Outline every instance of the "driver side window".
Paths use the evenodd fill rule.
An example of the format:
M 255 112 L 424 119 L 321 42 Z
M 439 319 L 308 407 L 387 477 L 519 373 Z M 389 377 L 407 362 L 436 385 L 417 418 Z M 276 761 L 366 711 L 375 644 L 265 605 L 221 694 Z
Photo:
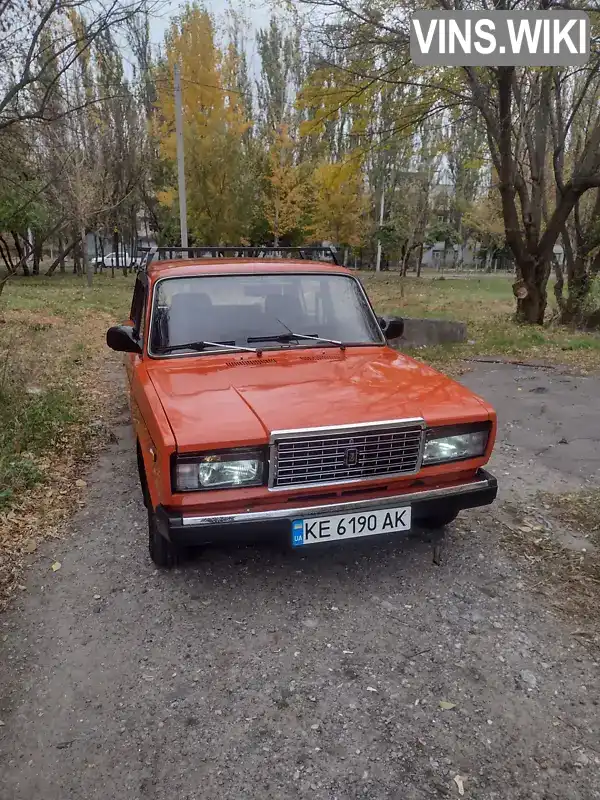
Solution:
M 136 280 L 130 313 L 130 317 L 133 321 L 133 328 L 139 339 L 143 339 L 144 326 L 146 290 L 142 280 Z

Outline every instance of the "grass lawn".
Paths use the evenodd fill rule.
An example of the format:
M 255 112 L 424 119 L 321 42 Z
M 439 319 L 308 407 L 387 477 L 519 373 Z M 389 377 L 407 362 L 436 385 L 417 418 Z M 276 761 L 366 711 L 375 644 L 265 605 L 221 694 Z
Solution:
M 131 299 L 133 278 L 98 276 L 90 292 L 82 280 L 68 276 L 11 279 L 5 289 L 0 304 L 0 466 L 0 607 L 19 590 L 23 561 L 41 539 L 57 534 L 61 522 L 82 500 L 86 482 L 81 478 L 82 466 L 107 439 L 111 416 L 124 406 L 121 388 L 113 385 L 114 365 L 120 358 L 105 347 L 105 331 L 110 324 L 127 316 Z
M 105 330 L 115 320 L 126 317 L 131 298 L 133 279 L 99 277 L 90 292 L 80 279 L 69 277 L 13 279 L 4 291 L 2 309 L 5 321 L 0 328 L 0 508 L 40 480 L 45 471 L 45 453 L 60 447 L 68 429 L 80 429 L 98 414 L 108 396 L 109 386 L 101 379 L 107 376 L 109 361 L 115 357 L 105 347 Z
M 584 370 L 600 369 L 600 335 L 573 331 L 549 323 L 543 327 L 516 324 L 514 320 L 515 300 L 512 293 L 512 278 L 508 276 L 495 276 L 435 279 L 400 278 L 397 274 L 359 273 L 364 285 L 376 309 L 383 314 L 395 314 L 399 316 L 462 320 L 468 324 L 468 344 L 428 348 L 419 352 L 419 357 L 437 364 L 470 356 L 499 355 L 525 359 L 541 360 L 557 364 L 568 364 Z M 554 299 L 551 288 L 549 292 L 551 308 L 548 317 L 554 309 Z

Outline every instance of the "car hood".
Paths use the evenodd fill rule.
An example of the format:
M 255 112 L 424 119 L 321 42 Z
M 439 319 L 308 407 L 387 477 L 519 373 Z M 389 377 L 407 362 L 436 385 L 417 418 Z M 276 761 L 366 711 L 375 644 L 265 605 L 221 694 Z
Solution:
M 333 349 L 265 352 L 261 358 L 228 354 L 155 360 L 148 362 L 147 369 L 167 416 L 180 451 L 188 451 L 265 444 L 272 431 L 382 421 L 421 417 L 430 425 L 487 420 L 493 411 L 483 400 L 455 381 L 423 364 L 385 347 L 349 348 L 344 352 Z

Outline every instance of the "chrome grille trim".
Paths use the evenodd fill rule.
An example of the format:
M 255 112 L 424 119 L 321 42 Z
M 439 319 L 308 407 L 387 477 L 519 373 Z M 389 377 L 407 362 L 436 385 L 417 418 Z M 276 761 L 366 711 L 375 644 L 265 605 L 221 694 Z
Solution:
M 273 431 L 270 438 L 269 489 L 274 490 L 293 489 L 314 486 L 327 486 L 360 482 L 380 478 L 389 478 L 414 475 L 420 470 L 423 456 L 425 422 L 421 417 L 372 423 L 361 423 L 350 426 L 330 426 L 306 429 Z M 358 463 L 349 463 L 346 456 L 348 449 L 357 450 Z

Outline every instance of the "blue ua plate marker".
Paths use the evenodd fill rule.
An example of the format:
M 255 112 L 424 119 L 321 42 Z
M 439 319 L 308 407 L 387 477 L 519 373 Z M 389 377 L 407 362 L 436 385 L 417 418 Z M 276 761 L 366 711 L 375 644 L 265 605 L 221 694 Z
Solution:
M 304 544 L 304 524 L 303 520 L 294 520 L 292 524 L 292 546 L 296 547 Z

